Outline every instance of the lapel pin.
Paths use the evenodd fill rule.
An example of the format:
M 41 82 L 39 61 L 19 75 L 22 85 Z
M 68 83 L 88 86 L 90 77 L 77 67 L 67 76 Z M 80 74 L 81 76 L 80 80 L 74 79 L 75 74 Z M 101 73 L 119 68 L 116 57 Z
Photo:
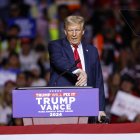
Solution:
M 89 51 L 87 50 L 86 50 L 87 52 Z

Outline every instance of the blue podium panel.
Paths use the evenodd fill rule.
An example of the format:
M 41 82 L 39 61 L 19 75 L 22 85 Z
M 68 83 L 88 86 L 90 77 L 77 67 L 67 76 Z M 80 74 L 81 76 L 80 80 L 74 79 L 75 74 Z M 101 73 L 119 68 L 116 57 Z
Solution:
M 46 117 L 50 118 L 59 117 L 65 117 L 86 116 L 98 116 L 99 108 L 99 100 L 98 89 L 96 88 L 82 87 L 78 88 L 72 87 L 64 87 L 66 88 L 61 87 L 57 87 L 53 88 L 54 87 L 38 88 L 40 87 L 36 88 L 31 87 L 33 88 L 21 88 L 13 90 L 12 94 L 13 104 L 13 116 L 14 118 L 33 117 Z

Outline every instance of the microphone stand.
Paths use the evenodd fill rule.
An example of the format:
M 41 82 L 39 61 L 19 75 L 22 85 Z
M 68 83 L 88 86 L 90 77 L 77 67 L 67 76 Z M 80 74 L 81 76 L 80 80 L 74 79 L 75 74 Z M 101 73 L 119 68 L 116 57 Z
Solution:
M 62 76 L 73 68 L 80 62 L 80 59 L 78 59 L 74 62 L 76 63 L 69 68 L 60 74 L 57 78 L 54 83 L 54 86 L 57 86 L 57 83 L 61 76 Z M 78 119 L 77 123 L 79 124 L 79 116 Z

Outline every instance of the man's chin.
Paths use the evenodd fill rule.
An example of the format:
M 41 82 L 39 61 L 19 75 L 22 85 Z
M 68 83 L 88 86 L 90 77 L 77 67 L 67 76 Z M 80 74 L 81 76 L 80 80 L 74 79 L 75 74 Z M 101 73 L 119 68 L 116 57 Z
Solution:
M 77 41 L 72 41 L 71 44 L 72 44 L 76 45 L 80 43 Z

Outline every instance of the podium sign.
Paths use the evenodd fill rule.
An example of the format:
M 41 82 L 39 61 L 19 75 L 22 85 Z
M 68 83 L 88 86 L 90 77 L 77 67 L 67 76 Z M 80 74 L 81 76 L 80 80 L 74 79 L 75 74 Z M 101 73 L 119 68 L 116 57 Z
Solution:
M 99 102 L 98 89 L 96 88 L 51 88 L 48 88 L 44 89 L 21 89 L 13 90 L 12 94 L 13 104 L 13 116 L 14 118 L 33 117 L 50 117 L 48 118 L 55 117 L 63 117 L 82 116 L 96 116 L 98 115 L 99 107 Z

